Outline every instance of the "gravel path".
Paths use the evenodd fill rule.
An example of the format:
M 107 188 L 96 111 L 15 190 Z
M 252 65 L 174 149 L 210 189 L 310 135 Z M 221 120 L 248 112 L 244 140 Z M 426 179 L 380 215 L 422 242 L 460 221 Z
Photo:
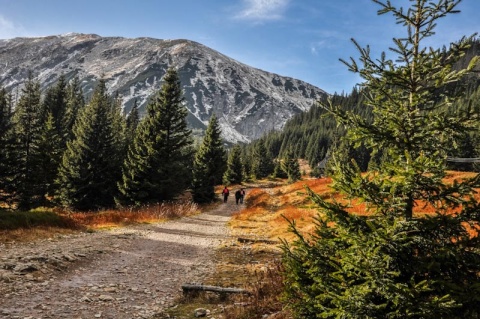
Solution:
M 164 223 L 135 226 L 107 231 L 69 235 L 27 244 L 0 245 L 0 318 L 20 318 L 24 319 L 49 318 L 110 318 L 114 319 L 149 318 L 171 305 L 180 292 L 180 286 L 185 283 L 200 283 L 209 272 L 213 271 L 212 256 L 215 248 L 228 237 L 227 223 L 232 213 L 240 208 L 231 198 L 227 204 L 223 204 L 209 212 Z

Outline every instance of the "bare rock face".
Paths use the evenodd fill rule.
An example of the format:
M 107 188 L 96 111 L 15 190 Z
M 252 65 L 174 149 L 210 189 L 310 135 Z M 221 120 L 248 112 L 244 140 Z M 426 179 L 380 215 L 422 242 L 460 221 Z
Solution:
M 100 77 L 106 78 L 109 92 L 120 94 L 125 112 L 129 112 L 135 100 L 139 101 L 141 113 L 150 96 L 161 87 L 163 77 L 168 67 L 175 67 L 178 71 L 185 95 L 185 104 L 189 111 L 187 120 L 191 128 L 198 132 L 203 132 L 212 114 L 217 114 L 225 140 L 231 142 L 247 142 L 262 136 L 265 132 L 282 129 L 286 121 L 295 114 L 307 110 L 319 99 L 327 95 L 323 90 L 299 80 L 274 74 L 247 66 L 201 44 L 187 40 L 162 40 L 150 38 L 138 38 L 102 37 L 91 34 L 67 34 L 63 35 L 34 38 L 17 38 L 6 40 L 0 40 L 0 85 L 11 91 L 21 87 L 30 71 L 38 78 L 44 89 L 54 83 L 62 73 L 68 80 L 77 75 L 82 82 L 82 86 L 88 97 Z

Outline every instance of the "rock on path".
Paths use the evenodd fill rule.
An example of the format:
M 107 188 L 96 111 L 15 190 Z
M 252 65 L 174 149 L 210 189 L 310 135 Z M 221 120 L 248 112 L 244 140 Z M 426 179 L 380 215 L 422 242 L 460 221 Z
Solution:
M 185 283 L 201 282 L 202 278 L 215 269 L 211 259 L 214 249 L 228 237 L 227 223 L 231 214 L 239 208 L 232 200 L 209 212 L 169 222 L 121 228 L 110 231 L 77 234 L 26 244 L 0 245 L 0 318 L 36 318 L 109 318 L 114 319 L 149 318 L 171 305 L 180 292 L 180 286 Z

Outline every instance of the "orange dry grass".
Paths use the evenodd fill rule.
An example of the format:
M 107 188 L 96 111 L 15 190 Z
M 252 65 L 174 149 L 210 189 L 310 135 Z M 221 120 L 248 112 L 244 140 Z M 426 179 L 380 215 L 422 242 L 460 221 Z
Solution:
M 58 235 L 69 234 L 75 232 L 75 230 L 66 228 L 52 227 L 36 227 L 34 228 L 22 228 L 11 230 L 0 230 L 0 243 L 13 242 L 30 242 L 35 240 L 39 238 L 49 238 L 54 237 Z
M 248 233 L 249 235 L 276 240 L 280 237 L 283 238 L 288 235 L 288 223 L 285 218 L 298 220 L 298 224 L 302 225 L 304 229 L 309 228 L 313 217 L 316 213 L 316 210 L 309 208 L 303 208 L 300 206 L 308 200 L 305 191 L 305 185 L 312 185 L 319 184 L 312 180 L 307 181 L 302 181 L 292 184 L 264 189 L 257 188 L 250 190 L 247 196 L 246 203 L 247 208 L 234 215 L 230 224 L 233 229 L 241 233 Z
M 334 200 L 351 206 L 347 209 L 352 214 L 366 215 L 370 214 L 365 204 L 354 200 L 350 201 L 345 200 L 341 194 L 335 192 L 330 188 L 331 180 L 330 178 L 304 180 L 291 184 L 278 186 L 266 189 L 252 189 L 247 196 L 247 208 L 236 214 L 231 221 L 231 225 L 234 230 L 245 232 L 245 228 L 248 228 L 249 234 L 255 236 L 275 240 L 280 237 L 288 240 L 294 238 L 288 231 L 288 223 L 285 218 L 290 220 L 294 220 L 299 230 L 308 233 L 313 230 L 313 219 L 318 212 L 306 194 L 305 187 L 309 187 L 314 192 L 327 201 Z M 474 177 L 476 173 L 449 171 L 445 181 L 447 183 L 453 183 L 454 180 L 459 180 Z M 435 213 L 435 208 L 418 201 L 413 212 L 419 216 Z M 472 235 L 477 234 L 477 229 L 468 229 Z M 475 198 L 480 201 L 480 194 L 476 194 Z M 459 210 L 449 212 L 452 213 Z
M 471 172 L 451 171 L 447 171 L 447 174 L 444 180 L 446 184 L 454 184 L 452 183 L 456 180 L 460 181 L 463 180 L 470 178 L 472 178 L 477 175 L 477 173 Z
M 83 212 L 70 214 L 70 217 L 79 224 L 89 227 L 98 228 L 112 227 L 130 224 L 141 223 L 147 223 L 166 220 L 194 214 L 198 210 L 198 206 L 192 202 L 178 203 L 171 202 L 173 203 L 165 203 L 133 209 L 129 209 L 107 210 L 99 212 Z
M 248 197 L 247 207 L 263 207 L 267 205 L 271 204 L 271 196 L 265 189 L 261 189 L 258 188 L 250 190 L 249 191 L 247 195 Z
M 280 187 L 279 187 L 272 191 L 275 195 L 277 204 L 281 206 L 286 205 L 304 205 L 310 203 L 309 199 L 306 192 L 306 187 L 310 188 L 314 192 L 320 195 L 326 199 L 334 196 L 333 190 L 329 187 L 331 182 L 331 178 L 325 178 L 321 179 L 312 179 L 301 181 Z
M 21 226 L 10 229 L 0 229 L 0 242 L 19 241 L 30 241 L 41 238 L 47 238 L 55 236 L 59 234 L 69 233 L 81 230 L 90 229 L 98 229 L 116 227 L 131 224 L 146 223 L 157 222 L 195 214 L 202 210 L 208 210 L 209 206 L 201 207 L 192 202 L 172 202 L 149 206 L 136 209 L 130 209 L 108 210 L 93 212 L 68 212 L 55 210 L 55 214 L 61 217 L 63 221 L 61 225 L 45 223 L 39 226 L 25 227 Z

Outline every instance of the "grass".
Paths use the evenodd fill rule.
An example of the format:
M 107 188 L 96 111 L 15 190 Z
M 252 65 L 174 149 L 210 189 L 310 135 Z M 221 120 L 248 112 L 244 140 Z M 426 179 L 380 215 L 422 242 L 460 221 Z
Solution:
M 282 291 L 281 265 L 277 261 L 279 257 L 279 245 L 266 245 L 261 239 L 279 242 L 280 238 L 289 242 L 297 238 L 288 230 L 288 223 L 286 219 L 295 220 L 297 228 L 302 232 L 309 233 L 314 230 L 313 218 L 317 215 L 318 211 L 306 194 L 306 186 L 327 201 L 334 200 L 347 203 L 340 194 L 336 193 L 330 186 L 332 181 L 328 178 L 308 179 L 293 183 L 253 189 L 247 194 L 246 208 L 234 215 L 230 222 L 232 236 L 246 236 L 255 241 L 248 248 L 249 255 L 234 261 L 235 252 L 225 250 L 224 255 L 229 256 L 225 264 L 220 263 L 216 271 L 216 278 L 230 278 L 231 281 L 244 284 L 246 289 L 254 292 L 252 300 L 243 296 L 240 300 L 235 300 L 241 307 L 230 307 L 221 318 L 262 318 L 263 314 L 276 313 L 275 318 L 290 318 L 288 313 L 283 308 L 280 298 Z M 452 183 L 456 180 L 474 177 L 476 173 L 454 172 L 448 172 L 444 182 Z M 353 201 L 351 203 L 350 213 L 365 215 L 369 214 L 364 204 Z M 415 209 L 415 213 L 420 216 L 433 213 L 433 208 L 419 202 Z M 471 235 L 478 235 L 476 230 L 472 230 Z M 267 252 L 269 257 L 265 258 L 260 257 Z M 229 283 L 219 280 L 218 285 Z M 252 258 L 256 258 L 256 262 L 252 264 Z M 475 197 L 480 201 L 480 194 Z
M 0 242 L 19 241 L 30 241 L 41 238 L 48 238 L 57 234 L 61 234 L 82 231 L 91 231 L 134 224 L 158 222 L 194 214 L 200 211 L 210 209 L 210 206 L 200 206 L 190 201 L 179 201 L 147 206 L 133 209 L 115 209 L 90 212 L 71 212 L 57 209 L 43 208 L 27 211 L 20 211 L 0 210 Z
M 288 222 L 284 219 L 295 220 L 298 230 L 307 233 L 314 229 L 312 221 L 318 212 L 306 193 L 306 186 L 327 201 L 333 200 L 350 205 L 349 212 L 354 214 L 365 215 L 370 214 L 365 204 L 354 200 L 348 202 L 342 198 L 341 194 L 335 192 L 329 185 L 333 182 L 329 177 L 319 179 L 306 179 L 295 183 L 267 188 L 258 188 L 249 193 L 246 208 L 232 217 L 231 224 L 234 233 L 245 233 L 253 237 L 260 237 L 271 240 L 285 239 L 289 241 L 295 237 L 288 230 Z M 477 174 L 470 172 L 464 172 L 448 171 L 444 182 L 449 183 L 473 177 Z M 414 208 L 414 214 L 421 216 L 432 214 L 436 211 L 433 207 L 420 200 Z M 480 193 L 476 193 L 475 198 L 480 201 Z M 458 209 L 447 213 L 455 213 Z
M 196 296 L 185 296 L 178 300 L 177 306 L 168 310 L 167 314 L 158 315 L 154 318 L 192 318 L 195 308 L 208 308 L 211 312 L 211 316 L 220 319 L 250 319 L 261 318 L 267 314 L 275 314 L 274 318 L 279 319 L 292 318 L 284 309 L 280 298 L 283 291 L 280 258 L 279 239 L 290 241 L 295 238 L 288 230 L 288 223 L 285 218 L 295 221 L 299 230 L 307 233 L 312 231 L 314 226 L 312 220 L 317 214 L 317 210 L 307 195 L 305 188 L 306 186 L 326 200 L 334 200 L 342 201 L 342 196 L 330 189 L 331 179 L 322 177 L 321 179 L 307 179 L 291 184 L 282 184 L 278 181 L 266 181 L 263 186 L 248 188 L 247 192 L 245 208 L 234 215 L 230 222 L 232 236 L 249 238 L 252 242 L 244 243 L 234 240 L 215 251 L 215 271 L 205 279 L 204 284 L 226 287 L 245 288 L 253 294 L 246 296 L 242 295 L 222 296 L 212 293 L 202 293 Z M 173 218 L 211 209 L 211 207 L 198 207 L 187 203 L 183 205 L 173 203 L 160 206 L 145 207 L 135 210 L 108 210 L 99 212 L 77 213 L 62 213 L 47 211 L 26 214 L 45 214 L 46 218 L 58 218 L 66 214 L 73 227 L 96 228 L 114 227 L 134 223 L 144 223 Z M 42 217 L 25 217 L 23 224 L 29 232 L 39 232 L 41 237 L 41 227 L 48 227 L 49 222 L 41 224 Z M 473 177 L 475 173 L 448 172 L 445 182 L 452 183 L 457 180 Z M 365 205 L 352 202 L 351 213 L 366 214 Z M 416 214 L 429 214 L 431 208 L 417 205 Z M 22 237 L 16 231 L 9 229 L 10 236 Z M 218 187 L 217 195 L 223 187 Z M 0 222 L 3 214 L 0 210 Z M 273 242 L 278 244 L 267 243 L 267 240 Z M 230 189 L 236 189 L 235 185 Z
M 32 229 L 30 228 L 42 227 L 75 228 L 77 227 L 76 222 L 72 219 L 65 215 L 58 214 L 52 210 L 48 209 L 34 209 L 36 210 L 24 211 L 0 211 L 0 230 L 13 230 L 21 228 Z
M 287 312 L 282 312 L 282 303 L 279 298 L 283 290 L 283 281 L 281 274 L 280 253 L 264 246 L 264 249 L 254 249 L 254 245 L 247 245 L 233 241 L 214 251 L 215 271 L 203 280 L 203 284 L 224 287 L 244 288 L 249 291 L 250 295 L 240 294 L 221 294 L 209 292 L 202 292 L 194 294 L 183 295 L 177 302 L 176 306 L 167 310 L 166 314 L 158 315 L 154 318 L 170 318 L 183 319 L 192 318 L 195 308 L 204 308 L 210 310 L 212 317 L 219 319 L 252 319 L 261 318 L 265 315 L 276 314 L 275 318 L 280 319 L 290 318 Z
M 115 227 L 139 223 L 149 223 L 168 220 L 184 216 L 192 215 L 198 212 L 199 206 L 192 202 L 171 202 L 167 203 L 164 203 L 136 208 L 113 209 L 96 212 L 89 212 L 73 213 L 69 214 L 70 218 L 80 225 L 87 226 L 91 228 L 102 228 Z

